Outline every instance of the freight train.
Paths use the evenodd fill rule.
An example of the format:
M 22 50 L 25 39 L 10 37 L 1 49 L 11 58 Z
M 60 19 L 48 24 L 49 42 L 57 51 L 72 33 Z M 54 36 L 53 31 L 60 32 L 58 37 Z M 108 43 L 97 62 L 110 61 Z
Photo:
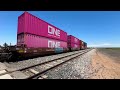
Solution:
M 12 53 L 11 58 L 9 55 L 9 58 L 13 60 L 17 58 L 24 58 L 45 55 L 55 54 L 62 53 L 70 51 L 81 50 L 87 49 L 87 43 L 71 35 L 67 35 L 67 32 L 64 31 L 56 27 L 51 24 L 50 24 L 43 20 L 27 12 L 24 12 L 23 14 L 18 17 L 18 22 L 17 39 L 17 44 L 13 47 L 9 47 L 9 50 L 6 50 Z

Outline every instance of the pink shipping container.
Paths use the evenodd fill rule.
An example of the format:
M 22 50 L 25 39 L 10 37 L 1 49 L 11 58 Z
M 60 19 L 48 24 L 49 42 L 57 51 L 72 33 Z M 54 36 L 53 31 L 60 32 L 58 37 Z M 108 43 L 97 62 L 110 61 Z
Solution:
M 17 34 L 24 33 L 28 33 L 41 36 L 44 37 L 50 38 L 58 40 L 65 41 L 67 42 L 67 33 L 60 29 L 46 22 L 31 14 L 27 12 L 25 12 L 20 16 L 18 18 L 18 30 Z
M 84 49 L 84 43 L 81 39 L 81 47 L 79 48 Z
M 68 39 L 67 37 L 68 41 L 68 43 L 72 43 L 80 45 L 80 40 L 77 38 L 71 35 L 68 35 Z
M 69 42 L 68 47 L 73 48 L 80 48 L 80 45 L 72 43 L 70 43 Z
M 28 46 L 26 47 L 30 47 L 39 48 L 37 47 L 41 48 L 39 47 L 44 48 L 67 48 L 67 42 L 53 39 L 48 38 L 35 35 L 29 34 L 19 34 L 17 37 L 17 44 L 18 46 L 22 44 L 24 44 Z

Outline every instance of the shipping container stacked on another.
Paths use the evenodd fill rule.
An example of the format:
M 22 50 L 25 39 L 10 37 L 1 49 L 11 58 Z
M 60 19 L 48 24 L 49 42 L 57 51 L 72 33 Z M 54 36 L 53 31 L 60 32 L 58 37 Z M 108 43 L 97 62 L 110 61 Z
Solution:
M 76 50 L 80 50 L 80 44 L 81 44 L 79 39 L 71 35 L 68 35 L 68 47 L 70 51 Z
M 24 33 L 22 32 L 26 33 L 38 35 L 44 37 L 55 39 L 62 41 L 68 42 L 67 41 L 67 33 L 60 29 L 42 20 L 31 14 L 27 12 L 25 12 L 20 16 L 18 18 L 18 30 L 17 34 Z
M 67 33 L 60 29 L 42 20 L 31 14 L 27 12 L 25 12 L 20 16 L 18 18 L 18 24 L 17 41 L 17 46 L 26 46 L 26 48 L 30 48 L 25 51 L 25 53 L 33 52 L 30 50 L 32 50 L 37 53 L 41 53 L 43 52 L 48 53 L 47 51 L 51 50 L 52 52 L 50 53 L 53 53 L 54 50 L 54 53 L 66 52 L 68 50 L 67 45 Z M 41 49 L 41 52 L 38 51 L 38 49 Z M 37 50 L 34 50 L 35 49 Z
M 87 49 L 87 44 L 88 43 L 84 42 L 84 49 Z
M 36 35 L 34 35 L 26 33 L 24 34 L 19 34 L 18 37 L 18 42 L 17 43 L 19 47 L 22 43 L 23 44 L 27 45 L 28 48 L 40 48 L 38 47 L 47 48 L 67 48 L 67 43 L 64 41 L 62 41 L 54 39 L 43 37 Z
M 81 39 L 81 44 L 80 49 L 83 50 L 84 48 L 84 43 Z
M 87 49 L 87 43 L 81 40 L 81 50 L 86 49 Z

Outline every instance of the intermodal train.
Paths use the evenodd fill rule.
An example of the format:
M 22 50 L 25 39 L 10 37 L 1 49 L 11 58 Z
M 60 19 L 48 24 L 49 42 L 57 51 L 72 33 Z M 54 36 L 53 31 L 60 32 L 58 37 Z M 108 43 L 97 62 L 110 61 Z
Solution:
M 15 46 L 11 47 L 8 48 L 10 49 L 6 51 L 13 53 L 12 54 L 10 57 L 11 58 L 16 58 L 14 57 L 20 58 L 24 57 L 24 58 L 37 56 L 46 55 L 62 53 L 70 51 L 79 50 L 87 49 L 87 43 L 77 38 L 72 35 L 67 35 L 67 32 L 66 32 L 47 22 L 33 15 L 28 12 L 25 11 L 23 14 L 18 17 L 18 21 L 17 36 L 17 44 Z

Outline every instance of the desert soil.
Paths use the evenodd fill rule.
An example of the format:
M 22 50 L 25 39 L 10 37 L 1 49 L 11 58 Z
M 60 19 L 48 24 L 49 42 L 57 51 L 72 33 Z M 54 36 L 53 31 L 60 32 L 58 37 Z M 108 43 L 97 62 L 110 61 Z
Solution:
M 117 55 L 116 58 L 111 55 L 110 57 L 110 54 L 105 52 L 101 52 L 100 50 L 96 50 L 96 51 L 92 57 L 92 65 L 91 63 L 92 67 L 93 71 L 94 71 L 90 77 L 88 78 L 91 79 L 120 79 L 120 63 L 119 64 L 118 59 L 120 62 L 119 57 L 119 54 L 117 58 Z

